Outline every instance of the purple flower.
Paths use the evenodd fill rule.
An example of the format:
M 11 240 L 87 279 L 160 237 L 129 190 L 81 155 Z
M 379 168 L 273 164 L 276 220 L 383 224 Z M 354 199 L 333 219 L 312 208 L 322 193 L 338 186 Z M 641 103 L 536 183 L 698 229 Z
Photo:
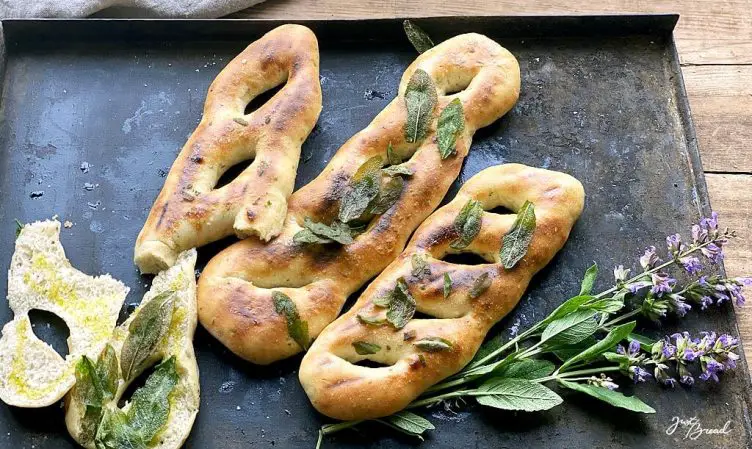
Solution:
M 718 379 L 717 373 L 724 371 L 724 366 L 711 357 L 703 357 L 703 371 L 699 376 L 703 381 L 714 380 L 715 382 L 719 382 L 719 377 Z
M 669 359 L 673 357 L 676 353 L 676 347 L 670 343 L 667 339 L 662 346 L 662 348 L 661 353 L 664 358 Z
M 640 290 L 646 287 L 652 286 L 652 282 L 648 281 L 637 281 L 626 286 L 630 293 L 635 294 Z
M 691 306 L 685 302 L 685 298 L 680 295 L 671 293 L 673 294 L 669 294 L 670 303 L 675 311 L 679 317 L 684 317 L 691 308 Z
M 707 276 L 701 276 L 698 281 L 699 285 L 706 287 L 709 287 L 709 285 L 707 281 Z
M 644 382 L 652 377 L 651 374 L 646 371 L 642 368 L 638 366 L 633 366 L 629 368 L 629 376 L 633 379 L 635 383 Z
M 618 389 L 618 384 L 614 383 L 610 377 L 605 376 L 602 372 L 599 377 L 593 376 L 589 378 L 587 382 L 588 384 L 602 387 L 612 391 Z
M 674 234 L 667 237 L 666 240 L 668 252 L 676 258 L 684 250 L 684 246 L 681 240 L 680 234 Z
M 734 278 L 734 281 L 744 286 L 752 286 L 752 277 L 748 278 L 736 277 L 738 278 Z
M 620 265 L 614 268 L 614 276 L 617 283 L 622 282 L 624 282 L 627 278 L 629 274 L 630 270 L 623 267 L 623 265 Z
M 682 359 L 689 362 L 693 361 L 700 355 L 691 348 L 685 348 L 683 352 L 682 353 Z
M 653 268 L 660 260 L 656 254 L 656 248 L 653 246 L 649 246 L 651 247 L 646 248 L 644 255 L 640 257 L 639 261 L 644 270 L 648 270 Z
M 712 212 L 710 217 L 704 217 L 701 219 L 699 224 L 702 229 L 707 231 L 710 238 L 713 239 L 717 237 L 718 233 L 718 215 L 716 212 Z
M 680 377 L 680 382 L 683 384 L 690 386 L 694 384 L 695 380 L 691 375 L 685 375 Z
M 676 280 L 671 278 L 665 273 L 654 273 L 651 275 L 653 286 L 651 292 L 656 295 L 660 296 L 664 293 L 669 293 L 673 290 Z
M 735 369 L 736 367 L 736 362 L 740 357 L 736 354 L 732 352 L 729 352 L 725 354 L 723 364 L 726 370 L 727 369 Z
M 620 344 L 616 346 L 616 352 L 621 355 L 625 355 L 626 353 L 625 348 Z
M 697 244 L 705 242 L 708 236 L 707 230 L 696 224 L 692 226 L 691 234 L 692 232 L 693 243 Z
M 720 263 L 723 258 L 723 253 L 722 248 L 714 243 L 711 243 L 706 246 L 700 249 L 700 250 L 705 257 L 709 259 L 711 263 L 716 264 Z
M 734 337 L 727 334 L 723 334 L 716 340 L 716 345 L 720 345 L 720 348 L 727 349 L 738 344 L 738 339 Z
M 689 274 L 693 275 L 699 273 L 703 268 L 698 258 L 696 257 L 684 257 L 679 260 L 683 267 Z
M 703 296 L 700 298 L 701 304 L 701 310 L 705 310 L 706 309 L 708 305 L 712 305 L 713 304 L 713 300 L 714 299 L 709 296 Z
M 640 351 L 641 347 L 639 342 L 635 340 L 631 340 L 628 349 L 628 354 L 630 357 L 634 357 L 638 355 Z

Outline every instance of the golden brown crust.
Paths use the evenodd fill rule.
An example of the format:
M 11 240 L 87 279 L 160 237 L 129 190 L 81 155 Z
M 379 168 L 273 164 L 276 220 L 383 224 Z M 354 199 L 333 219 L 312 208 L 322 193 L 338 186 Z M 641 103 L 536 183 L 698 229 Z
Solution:
M 302 350 L 289 336 L 284 318 L 275 313 L 271 297 L 272 289 L 285 293 L 293 300 L 302 319 L 308 322 L 310 335 L 314 337 L 337 316 L 347 297 L 376 275 L 399 254 L 413 230 L 436 208 L 458 174 L 476 130 L 493 122 L 511 109 L 519 95 L 520 76 L 518 63 L 510 53 L 488 38 L 475 34 L 466 34 L 448 40 L 421 55 L 404 73 L 397 96 L 368 126 L 345 143 L 317 178 L 290 196 L 288 215 L 281 234 L 267 245 L 256 239 L 246 239 L 227 248 L 211 260 L 200 277 L 198 291 L 199 319 L 204 327 L 237 355 L 256 363 L 267 364 L 290 356 Z M 330 223 L 336 216 L 339 198 L 357 168 L 370 158 L 379 155 L 385 160 L 389 143 L 415 174 L 405 180 L 405 187 L 398 202 L 383 215 L 374 218 L 367 230 L 347 246 L 298 245 L 292 240 L 307 216 L 318 222 Z M 421 143 L 405 143 L 404 130 L 406 112 L 403 95 L 408 82 L 417 67 L 425 70 L 432 78 L 438 90 L 439 100 L 428 135 Z M 435 140 L 435 125 L 439 112 L 455 97 L 463 102 L 466 125 L 457 142 L 456 155 L 442 161 Z
M 489 167 L 471 178 L 461 189 L 454 200 L 431 215 L 418 229 L 403 253 L 374 280 L 350 310 L 323 330 L 303 359 L 299 373 L 300 381 L 315 408 L 325 415 L 341 420 L 357 420 L 383 417 L 401 410 L 431 386 L 462 369 L 473 357 L 489 329 L 516 305 L 534 274 L 544 267 L 563 246 L 583 207 L 585 191 L 577 180 L 566 174 L 514 164 Z M 458 237 L 452 222 L 469 199 L 478 200 L 486 211 L 502 206 L 517 212 L 526 199 L 534 203 L 537 224 L 529 249 L 521 261 L 511 270 L 504 269 L 499 258 L 502 237 L 512 226 L 516 215 L 483 212 L 480 234 L 462 251 L 452 250 L 449 245 Z M 376 316 L 384 314 L 384 308 L 374 306 L 373 299 L 393 289 L 396 282 L 402 276 L 405 280 L 420 312 L 436 317 L 431 319 L 413 319 L 400 331 L 390 325 L 372 326 L 361 323 L 356 315 Z M 482 265 L 460 265 L 442 261 L 444 255 L 457 252 L 476 253 L 490 262 Z M 450 350 L 439 352 L 423 352 L 413 342 L 427 337 L 441 337 L 453 343 Z M 488 273 L 492 280 L 491 287 L 474 300 L 468 295 L 471 285 L 483 273 Z M 426 258 L 432 274 L 418 278 L 412 275 L 412 257 L 416 254 Z M 381 350 L 372 355 L 358 355 L 352 344 L 357 341 L 379 344 Z M 448 298 L 443 298 L 443 275 L 449 273 L 453 286 Z M 390 366 L 376 368 L 354 365 L 364 358 Z M 414 340 L 405 341 L 405 333 L 414 334 Z
M 208 90 L 202 119 L 176 159 L 136 243 L 135 262 L 143 273 L 155 273 L 172 265 L 180 252 L 235 234 L 242 238 L 254 235 L 268 241 L 280 232 L 287 210 L 287 199 L 292 192 L 302 144 L 316 123 L 322 103 L 319 79 L 319 58 L 317 40 L 311 30 L 301 25 L 283 25 L 271 31 L 250 45 L 221 71 Z M 215 189 L 218 180 L 228 168 L 249 159 L 255 159 L 236 179 L 221 188 Z M 286 83 L 268 102 L 249 114 L 245 115 L 245 106 L 256 96 L 282 83 Z

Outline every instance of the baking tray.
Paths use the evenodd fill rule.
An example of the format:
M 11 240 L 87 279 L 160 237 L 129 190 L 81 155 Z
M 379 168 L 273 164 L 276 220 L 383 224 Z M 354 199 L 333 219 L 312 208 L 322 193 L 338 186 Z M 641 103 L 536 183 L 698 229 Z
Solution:
M 123 315 L 139 301 L 151 279 L 139 276 L 132 262 L 133 244 L 176 154 L 199 120 L 207 87 L 223 66 L 249 43 L 282 21 L 23 20 L 2 22 L 3 62 L 0 138 L 0 286 L 7 288 L 6 272 L 13 249 L 15 217 L 26 222 L 56 215 L 75 224 L 62 232 L 62 240 L 73 265 L 89 273 L 108 272 L 132 287 Z M 489 165 L 512 161 L 568 172 L 581 180 L 587 193 L 585 210 L 564 250 L 534 280 L 518 308 L 495 329 L 506 336 L 512 323 L 526 328 L 578 290 L 582 273 L 595 260 L 605 273 L 598 286 L 610 284 L 608 272 L 615 264 L 630 264 L 650 244 L 661 246 L 666 234 L 684 231 L 710 208 L 672 35 L 677 15 L 581 17 L 454 17 L 415 19 L 437 42 L 463 32 L 481 32 L 497 40 L 518 56 L 523 76 L 520 101 L 505 118 L 478 132 L 462 172 L 447 198 L 470 176 Z M 639 396 L 658 410 L 654 416 L 631 414 L 565 391 L 565 404 L 548 412 L 527 414 L 488 410 L 469 403 L 452 411 L 439 407 L 423 412 L 438 426 L 422 445 L 433 448 L 602 448 L 745 447 L 750 439 L 750 380 L 744 359 L 735 373 L 723 376 L 723 382 L 667 391 L 653 384 L 639 385 Z M 319 426 L 328 421 L 311 408 L 296 378 L 300 356 L 263 368 L 241 361 L 199 327 L 195 343 L 201 375 L 201 409 L 186 448 L 313 447 Z M 296 185 L 304 185 L 316 175 L 343 142 L 366 125 L 395 96 L 400 75 L 416 55 L 403 36 L 400 19 L 354 21 L 303 21 L 317 33 L 320 42 L 323 113 L 304 147 Z M 0 446 L 11 448 L 74 448 L 63 426 L 63 410 L 57 405 L 41 410 L 18 409 L 0 405 Z M 327 438 L 325 447 L 411 447 L 418 443 L 372 424 Z M 668 324 L 665 331 L 710 329 L 738 334 L 732 306 Z M 665 433 L 675 417 L 700 419 L 703 428 L 721 428 L 730 420 L 727 434 L 687 439 L 681 427 L 672 436 Z M 200 250 L 203 263 L 228 241 Z M 50 334 L 44 320 L 37 320 L 35 332 Z M 5 302 L 0 307 L 1 321 L 12 318 Z

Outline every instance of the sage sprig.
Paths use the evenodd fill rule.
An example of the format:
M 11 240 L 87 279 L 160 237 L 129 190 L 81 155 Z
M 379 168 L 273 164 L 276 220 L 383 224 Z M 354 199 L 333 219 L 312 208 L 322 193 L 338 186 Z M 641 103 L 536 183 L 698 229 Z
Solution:
M 79 438 L 85 444 L 94 440 L 96 432 L 102 417 L 104 405 L 112 399 L 117 392 L 119 375 L 117 357 L 114 349 L 108 344 L 94 363 L 85 354 L 77 363 L 75 369 L 75 376 L 76 382 L 73 393 L 81 404 L 85 406 L 84 415 L 80 421 L 81 432 Z
M 507 269 L 512 269 L 525 255 L 530 244 L 536 225 L 534 206 L 531 202 L 526 201 L 520 209 L 512 227 L 508 233 L 503 236 L 500 254 L 501 264 Z
M 463 207 L 457 216 L 454 221 L 454 229 L 459 237 L 450 244 L 451 249 L 460 250 L 466 248 L 475 238 L 480 232 L 482 222 L 483 208 L 480 202 L 472 199 L 470 199 Z
M 694 339 L 687 331 L 655 340 L 635 332 L 638 317 L 654 320 L 670 313 L 682 318 L 693 305 L 703 310 L 711 305 L 735 300 L 739 304 L 745 302 L 741 286 L 752 285 L 752 279 L 700 275 L 699 260 L 694 254 L 701 253 L 713 264 L 722 258 L 722 248 L 736 233 L 718 230 L 717 217 L 715 213 L 692 228 L 692 244 L 684 245 L 677 234 L 666 239 L 670 260 L 662 263 L 653 246 L 639 260 L 643 271 L 629 278 L 629 270 L 619 266 L 614 269 L 615 285 L 596 294 L 592 293 L 597 280 L 598 269 L 595 264 L 587 270 L 578 295 L 569 298 L 544 318 L 521 333 L 516 333 L 506 342 L 499 338 L 493 338 L 483 345 L 471 362 L 459 372 L 430 388 L 420 397 L 408 405 L 406 409 L 418 409 L 461 398 L 474 398 L 481 405 L 515 411 L 543 411 L 561 405 L 563 399 L 554 388 L 565 389 L 588 396 L 612 406 L 639 413 L 655 413 L 654 409 L 636 396 L 626 396 L 617 390 L 619 386 L 610 376 L 621 375 L 638 384 L 652 378 L 669 388 L 681 383 L 689 387 L 696 382 L 695 376 L 704 381 L 719 381 L 721 373 L 735 368 L 738 358 L 738 338 L 707 332 Z M 322 426 L 318 445 L 322 437 L 358 425 L 363 421 L 350 421 Z M 664 271 L 672 267 L 698 278 L 681 285 Z M 424 425 L 421 431 L 403 432 L 418 437 L 431 427 Z M 390 417 L 374 421 L 388 425 Z
M 456 152 L 456 142 L 464 128 L 465 124 L 464 113 L 462 104 L 459 98 L 455 98 L 443 109 L 439 117 L 437 127 L 437 139 L 439 152 L 442 160 L 446 159 Z
M 120 367 L 124 381 L 129 382 L 143 368 L 143 364 L 151 357 L 158 344 L 169 328 L 175 301 L 175 291 L 166 291 L 159 294 L 147 302 L 138 312 L 128 327 L 128 334 L 123 344 L 120 354 Z
M 422 54 L 434 46 L 433 42 L 427 33 L 410 20 L 403 20 L 403 28 L 408 39 L 417 51 Z
M 310 338 L 308 328 L 308 323 L 300 318 L 297 308 L 295 304 L 290 297 L 283 293 L 278 291 L 272 291 L 272 298 L 276 313 L 283 316 L 286 321 L 289 336 L 306 351 L 310 345 Z
M 426 137 L 438 98 L 437 91 L 431 78 L 428 73 L 421 69 L 416 69 L 408 83 L 404 95 L 407 114 L 405 126 L 405 140 L 409 143 L 413 143 L 418 142 Z

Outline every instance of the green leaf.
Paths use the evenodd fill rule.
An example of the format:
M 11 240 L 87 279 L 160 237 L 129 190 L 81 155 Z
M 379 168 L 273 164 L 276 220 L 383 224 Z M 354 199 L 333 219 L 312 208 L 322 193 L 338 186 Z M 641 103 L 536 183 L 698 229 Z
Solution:
M 488 272 L 484 272 L 479 276 L 475 279 L 470 289 L 468 294 L 471 299 L 476 299 L 481 295 L 491 286 L 492 280 Z
M 402 164 L 397 165 L 392 165 L 388 167 L 382 169 L 381 172 L 385 175 L 393 177 L 396 176 L 411 176 L 415 173 L 409 166 Z
M 79 402 L 84 406 L 85 410 L 84 415 L 80 422 L 80 433 L 79 438 L 85 444 L 93 440 L 96 434 L 97 428 L 102 417 L 102 408 L 104 400 L 104 389 L 96 372 L 96 368 L 89 358 L 84 355 L 77 363 L 75 369 L 75 378 L 76 380 L 74 392 Z
M 392 177 L 382 188 L 368 211 L 370 214 L 377 215 L 385 214 L 399 199 L 402 193 L 404 186 L 404 180 L 400 177 Z
M 123 378 L 126 383 L 132 380 L 142 367 L 143 363 L 152 355 L 157 345 L 167 331 L 172 317 L 175 296 L 173 291 L 165 291 L 154 297 L 141 308 L 129 326 L 128 333 L 120 352 L 120 365 Z
M 367 325 L 378 326 L 388 323 L 386 319 L 381 317 L 371 317 L 363 315 L 359 313 L 357 316 L 358 320 L 362 323 Z
M 283 293 L 278 291 L 272 291 L 272 297 L 276 313 L 285 317 L 287 323 L 288 333 L 293 340 L 305 350 L 307 350 L 310 344 L 310 339 L 308 331 L 308 323 L 300 318 L 295 304 L 290 297 Z
M 651 407 L 635 397 L 628 397 L 619 392 L 610 390 L 606 388 L 585 384 L 576 383 L 560 379 L 559 383 L 563 386 L 570 389 L 581 392 L 607 403 L 613 406 L 629 410 L 635 412 L 652 414 L 656 411 Z
M 359 219 L 364 214 L 371 204 L 378 196 L 381 188 L 379 176 L 371 175 L 373 176 L 367 176 L 351 185 L 340 200 L 340 205 L 338 218 L 341 222 L 345 223 Z M 380 161 L 380 157 L 376 156 L 370 160 L 377 159 Z
M 403 329 L 414 315 L 416 308 L 416 301 L 411 295 L 403 278 L 397 279 L 397 281 L 386 316 L 387 321 L 393 325 L 396 329 Z
M 585 303 L 594 299 L 594 297 L 585 295 L 586 296 L 576 296 L 569 299 L 560 305 L 543 320 L 541 324 L 547 324 L 579 309 Z
M 433 112 L 436 106 L 437 100 L 437 93 L 433 82 L 430 76 L 423 69 L 416 69 L 407 85 L 404 96 L 407 112 L 405 127 L 405 140 L 409 143 L 415 143 L 425 138 L 429 128 Z
M 408 39 L 417 51 L 421 54 L 433 47 L 434 43 L 427 34 L 410 20 L 403 20 L 403 27 Z
M 597 340 L 591 336 L 573 345 L 557 345 L 555 344 L 546 348 L 546 349 L 554 354 L 558 358 L 563 361 L 565 361 L 577 355 L 591 346 L 597 343 Z
M 482 222 L 483 208 L 479 201 L 470 199 L 463 207 L 457 216 L 454 221 L 454 228 L 459 237 L 450 244 L 450 248 L 457 250 L 464 249 L 473 241 L 480 231 Z
M 150 447 L 150 443 L 162 429 L 168 420 L 170 409 L 170 403 L 169 398 L 179 380 L 174 355 L 156 367 L 155 371 L 149 376 L 144 385 L 133 394 L 130 407 L 126 413 L 119 409 L 106 409 L 96 435 L 95 442 L 97 449 L 145 449 Z
M 114 349 L 111 345 L 107 344 L 105 348 L 99 356 L 96 366 L 96 373 L 101 382 L 103 389 L 105 398 L 108 399 L 112 398 L 116 393 L 118 388 L 119 380 L 118 362 L 116 353 Z
M 628 335 L 627 340 L 634 340 L 639 342 L 643 350 L 649 352 L 652 350 L 652 346 L 658 341 L 643 335 L 639 334 L 633 332 Z
M 514 223 L 511 229 L 502 239 L 502 247 L 500 253 L 501 261 L 505 269 L 511 269 L 523 258 L 527 251 L 536 227 L 536 220 L 534 206 L 530 201 L 526 201 L 518 212 Z
M 604 339 L 599 341 L 595 344 L 586 349 L 577 355 L 565 361 L 559 370 L 562 372 L 567 368 L 578 362 L 591 360 L 610 350 L 627 337 L 635 327 L 636 322 L 632 321 L 615 327 L 608 333 Z
M 500 365 L 498 369 L 494 370 L 494 374 L 502 378 L 515 378 L 533 380 L 542 378 L 551 374 L 555 370 L 555 365 L 547 360 L 535 359 L 525 359 L 504 365 Z
M 624 305 L 623 301 L 616 300 L 607 298 L 596 301 L 588 305 L 587 308 L 593 310 L 604 313 L 611 314 L 615 313 L 622 309 Z
M 357 354 L 362 355 L 368 355 L 375 354 L 381 350 L 381 346 L 373 343 L 369 343 L 364 341 L 356 341 L 352 343 L 352 344 Z
M 435 429 L 434 425 L 424 418 L 418 415 L 408 411 L 401 411 L 389 416 L 378 421 L 409 435 L 422 439 L 421 434 L 427 430 L 431 430 Z
M 18 219 L 15 219 L 16 228 L 15 233 L 16 239 L 19 236 L 24 226 L 23 222 L 22 224 Z
M 448 298 L 451 292 L 452 288 L 452 281 L 450 276 L 449 273 L 444 273 L 443 278 L 443 295 L 444 299 Z
M 453 344 L 449 341 L 443 338 L 439 337 L 426 337 L 415 342 L 414 345 L 420 349 L 429 352 L 438 352 L 451 350 Z
M 597 264 L 594 264 L 586 270 L 581 286 L 581 289 L 579 295 L 590 295 L 593 289 L 595 281 L 597 276 L 598 270 Z
M 294 243 L 318 243 L 322 244 L 336 242 L 345 245 L 353 242 L 351 229 L 348 225 L 335 219 L 330 227 L 322 223 L 317 223 L 306 217 L 304 220 L 304 229 L 296 233 L 293 238 Z
M 575 344 L 594 334 L 598 327 L 594 319 L 596 312 L 588 310 L 579 310 L 551 322 L 544 330 L 541 336 L 541 341 L 544 342 L 556 338 L 556 343 L 567 344 Z
M 477 400 L 481 405 L 507 410 L 538 411 L 550 409 L 562 403 L 562 398 L 548 388 L 538 383 L 523 379 L 492 378 L 481 385 L 476 392 Z
M 443 109 L 438 119 L 437 132 L 438 149 L 442 160 L 446 159 L 450 156 L 455 153 L 455 145 L 458 138 L 464 128 L 465 122 L 463 108 L 462 104 L 459 98 L 455 98 Z
M 425 276 L 431 276 L 431 269 L 426 260 L 424 256 L 420 254 L 413 254 L 411 260 L 412 268 L 411 275 L 419 279 L 423 278 Z

